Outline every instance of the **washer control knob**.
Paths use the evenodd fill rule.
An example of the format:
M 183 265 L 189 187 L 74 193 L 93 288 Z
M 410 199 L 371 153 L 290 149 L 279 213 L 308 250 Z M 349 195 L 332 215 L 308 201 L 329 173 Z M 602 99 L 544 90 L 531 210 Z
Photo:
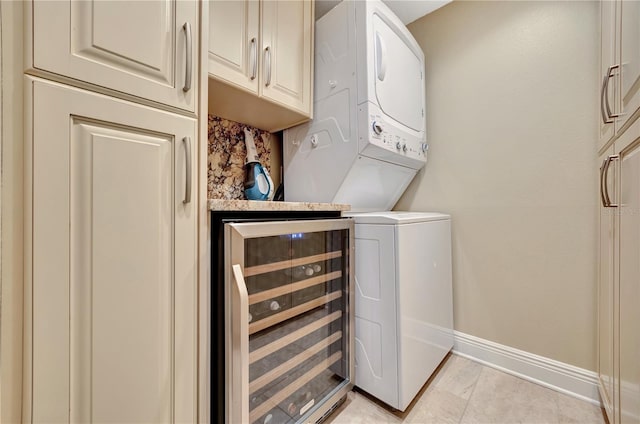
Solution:
M 375 134 L 379 135 L 382 133 L 383 129 L 381 125 L 378 122 L 374 121 L 372 125 L 372 128 Z
M 426 153 L 428 151 L 429 147 L 430 146 L 426 143 L 424 142 L 422 143 L 421 144 L 421 149 L 423 153 Z
M 403 147 L 402 146 L 400 142 L 397 142 L 396 145 L 396 149 L 399 150 Z
M 402 147 L 403 152 L 406 152 L 407 151 L 407 147 L 406 144 L 403 144 Z

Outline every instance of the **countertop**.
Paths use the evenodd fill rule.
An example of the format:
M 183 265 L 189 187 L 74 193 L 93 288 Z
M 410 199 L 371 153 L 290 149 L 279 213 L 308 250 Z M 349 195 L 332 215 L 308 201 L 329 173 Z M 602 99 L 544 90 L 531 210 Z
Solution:
M 350 211 L 350 205 L 346 204 L 323 203 L 305 202 L 286 202 L 264 201 L 234 200 L 216 199 L 208 199 L 208 209 L 211 211 Z

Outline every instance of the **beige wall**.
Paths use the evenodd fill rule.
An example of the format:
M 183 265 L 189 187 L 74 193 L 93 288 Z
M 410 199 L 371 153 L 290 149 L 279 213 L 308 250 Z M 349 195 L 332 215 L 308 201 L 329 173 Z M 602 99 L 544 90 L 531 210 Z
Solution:
M 427 166 L 417 176 L 395 208 L 399 210 L 444 211 L 453 215 L 454 321 L 458 331 L 592 370 L 596 359 L 596 235 L 597 174 L 595 150 L 598 118 L 597 113 L 598 6 L 596 2 L 454 2 L 408 26 L 426 55 L 427 130 L 430 153 Z
M 0 284 L 2 293 L 0 309 L 0 402 L 1 406 L 0 423 L 21 423 L 22 359 L 23 249 L 23 200 L 22 179 L 23 167 L 22 74 L 22 21 L 23 4 L 19 2 L 2 2 L 1 18 L 2 94 L 2 145 L 1 155 L 2 163 L 0 167 L 2 171 L 1 240 L 2 249 L 0 253 L 1 267 Z

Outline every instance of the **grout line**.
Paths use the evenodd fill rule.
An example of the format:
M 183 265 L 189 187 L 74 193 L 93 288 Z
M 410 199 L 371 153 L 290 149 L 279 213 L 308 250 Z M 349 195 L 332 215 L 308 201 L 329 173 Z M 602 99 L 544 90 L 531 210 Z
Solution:
M 467 398 L 466 403 L 463 411 L 458 422 L 459 424 L 463 422 L 462 421 L 465 415 L 468 408 L 470 402 L 474 394 L 477 387 L 478 382 L 481 376 L 485 371 L 486 367 L 482 365 L 482 368 L 480 372 L 475 380 L 474 384 L 468 399 Z M 458 355 L 456 355 L 460 358 L 464 358 Z

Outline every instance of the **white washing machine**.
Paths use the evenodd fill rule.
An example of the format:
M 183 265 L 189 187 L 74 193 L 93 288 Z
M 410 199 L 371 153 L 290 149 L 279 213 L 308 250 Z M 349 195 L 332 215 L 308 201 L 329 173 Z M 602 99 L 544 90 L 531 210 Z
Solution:
M 449 215 L 436 213 L 398 212 L 351 213 L 355 221 L 356 280 L 355 333 L 356 386 L 403 412 L 453 346 L 452 277 L 451 246 L 451 221 Z

